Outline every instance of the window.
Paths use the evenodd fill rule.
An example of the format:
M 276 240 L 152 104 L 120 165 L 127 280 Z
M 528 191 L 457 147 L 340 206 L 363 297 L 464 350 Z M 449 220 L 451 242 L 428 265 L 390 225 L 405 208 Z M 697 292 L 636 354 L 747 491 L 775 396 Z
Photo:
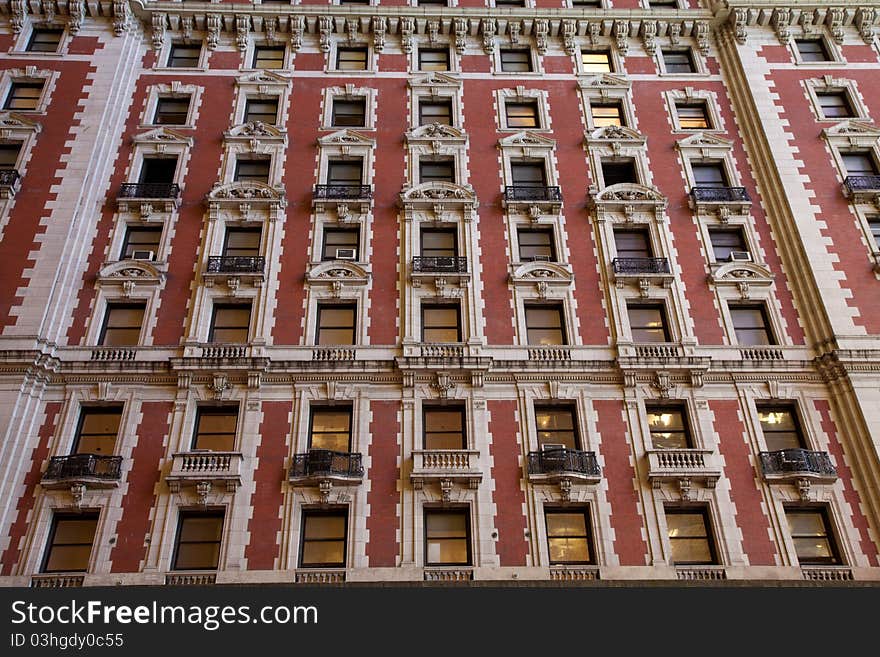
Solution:
M 16 143 L 14 144 L 0 144 L 0 170 L 12 170 L 16 169 L 21 147 L 21 143 Z
M 625 126 L 626 122 L 621 101 L 614 102 L 592 102 L 590 105 L 593 126 L 597 128 L 608 126 Z
M 61 39 L 63 34 L 63 30 L 57 29 L 35 28 L 32 32 L 26 48 L 30 52 L 39 52 L 54 53 L 58 51 Z
M 525 7 L 526 5 L 525 0 L 495 0 L 494 4 L 497 7 Z
M 714 258 L 716 262 L 726 262 L 731 261 L 731 252 L 743 253 L 748 251 L 743 234 L 741 229 L 710 229 L 709 234 Z
M 318 306 L 318 323 L 316 339 L 316 345 L 356 345 L 355 333 L 356 305 L 322 305 Z
M 538 105 L 537 101 L 511 101 L 505 103 L 506 124 L 508 128 L 540 128 Z
M 368 52 L 367 48 L 363 47 L 340 47 L 337 51 L 336 68 L 339 70 L 367 70 Z
M 832 565 L 841 563 L 839 552 L 831 528 L 826 507 L 791 507 L 785 506 L 785 513 L 799 563 L 803 565 Z
M 114 303 L 108 305 L 98 343 L 103 346 L 134 346 L 138 345 L 145 309 L 145 304 L 132 304 Z
M 168 67 L 183 68 L 191 68 L 198 67 L 201 54 L 201 45 L 173 44 L 172 43 L 167 64 Z
M 635 343 L 656 343 L 669 342 L 670 338 L 667 328 L 664 306 L 660 305 L 634 305 L 627 306 L 632 338 Z
M 666 508 L 666 515 L 671 561 L 675 565 L 715 564 L 716 560 L 714 543 L 709 531 L 710 526 L 707 511 L 703 509 L 676 509 Z
M 663 60 L 666 73 L 692 73 L 696 72 L 694 61 L 690 49 L 663 49 L 661 53 Z
M 614 71 L 611 54 L 609 50 L 587 50 L 581 52 L 581 61 L 583 73 L 610 73 Z
M 419 105 L 419 125 L 422 126 L 436 123 L 444 125 L 453 125 L 452 118 L 452 100 L 439 100 L 431 99 L 429 100 L 420 100 Z
M 459 306 L 434 304 L 424 304 L 421 309 L 422 323 L 422 341 L 428 343 L 453 343 L 462 341 L 460 322 L 460 311 Z
M 420 247 L 421 255 L 425 257 L 448 257 L 453 258 L 457 257 L 457 245 L 456 234 L 454 230 L 440 229 L 423 229 L 420 234 Z
M 138 182 L 146 184 L 168 184 L 174 182 L 177 166 L 177 157 L 165 158 L 144 157 L 142 164 Z
M 829 119 L 840 118 L 852 118 L 856 116 L 846 92 L 842 91 L 825 92 L 817 93 L 817 99 L 822 112 L 823 118 Z
M 311 408 L 309 449 L 327 450 L 344 453 L 349 453 L 351 449 L 351 432 L 352 410 L 350 406 L 323 407 L 319 406 Z
M 648 8 L 678 8 L 678 0 L 650 0 L 648 4 Z
M 359 248 L 359 231 L 356 229 L 326 229 L 324 232 L 324 240 L 322 252 L 322 261 L 339 259 L 354 260 L 358 260 Z
M 587 509 L 559 508 L 547 508 L 545 512 L 545 517 L 550 564 L 594 564 L 594 558 L 591 543 L 589 513 Z
M 148 259 L 153 259 L 158 252 L 163 228 L 154 227 L 129 226 L 126 231 L 120 259 L 129 259 L 134 257 L 137 251 L 139 258 L 148 253 L 152 253 L 153 257 Z
M 644 230 L 614 230 L 614 237 L 616 252 L 618 258 L 648 258 L 652 257 L 652 252 L 648 233 Z
M 418 66 L 420 71 L 448 71 L 450 68 L 450 54 L 448 49 L 424 48 L 420 48 L 418 52 Z
M 218 304 L 214 306 L 211 326 L 207 342 L 216 343 L 235 343 L 240 344 L 248 342 L 251 305 Z
M 801 449 L 805 446 L 798 418 L 795 408 L 789 405 L 762 405 L 757 408 L 758 416 L 767 450 L 773 452 L 788 449 Z
M 571 0 L 571 7 L 580 7 L 601 8 L 602 6 L 601 0 Z
M 7 95 L 4 105 L 4 109 L 20 111 L 21 110 L 36 110 L 43 90 L 43 82 L 13 82 Z
M 112 455 L 115 451 L 115 447 L 122 416 L 122 406 L 108 406 L 106 407 L 86 407 L 82 408 L 78 423 L 75 440 L 71 453 L 79 454 Z
M 432 182 L 444 182 L 455 183 L 455 168 L 453 158 L 445 158 L 443 159 L 435 159 L 421 160 L 419 163 L 419 174 L 421 183 Z
M 566 336 L 563 321 L 563 308 L 558 305 L 525 305 L 525 315 L 527 335 L 527 345 L 563 345 L 567 344 Z
M 876 163 L 870 152 L 866 151 L 857 151 L 859 152 L 842 153 L 842 159 L 848 176 L 867 176 L 878 175 L 878 171 Z
M 738 345 L 746 346 L 761 345 L 771 345 L 775 343 L 763 305 L 736 305 L 730 304 L 729 309 Z
M 246 257 L 259 256 L 260 252 L 262 232 L 260 228 L 231 228 L 226 231 L 223 249 L 223 256 L 231 257 L 236 256 Z
M 44 573 L 67 572 L 87 572 L 98 521 L 98 513 L 59 514 L 53 516 L 48 542 L 41 570 Z
M 464 425 L 465 421 L 465 410 L 461 407 L 439 406 L 437 407 L 425 407 L 423 419 L 423 448 L 427 450 L 459 450 L 466 449 L 466 442 Z
M 469 515 L 466 510 L 444 510 L 426 509 L 424 518 L 425 528 L 425 566 L 455 565 L 471 565 L 470 531 Z
M 875 251 L 880 251 L 880 215 L 872 215 L 866 218 L 874 241 L 874 247 Z
M 202 406 L 198 408 L 194 433 L 192 443 L 192 450 L 204 450 L 230 452 L 235 449 L 235 441 L 238 418 L 238 406 Z
M 832 61 L 827 48 L 823 40 L 821 38 L 817 39 L 795 39 L 795 45 L 800 56 L 801 61 L 806 62 L 823 62 Z
M 332 160 L 328 162 L 328 185 L 345 186 L 361 186 L 362 178 L 363 162 L 359 158 L 358 160 Z
M 513 186 L 520 187 L 546 187 L 546 174 L 543 162 L 514 162 L 510 164 Z
M 665 406 L 647 406 L 646 410 L 652 445 L 654 449 L 687 449 L 692 447 L 690 433 L 685 408 L 681 406 Z
M 255 46 L 253 59 L 252 68 L 257 69 L 276 69 L 283 68 L 284 64 L 285 50 L 285 46 Z
M 711 129 L 712 127 L 707 106 L 705 102 L 698 103 L 676 103 L 675 107 L 679 123 L 680 129 Z
M 275 125 L 277 122 L 278 108 L 278 98 L 265 99 L 247 98 L 245 106 L 244 123 L 249 123 L 260 122 L 270 125 Z
M 224 513 L 220 511 L 197 512 L 189 511 L 181 511 L 179 520 L 172 570 L 213 570 L 218 568 L 224 521 Z
M 617 184 L 626 183 L 633 183 L 638 184 L 638 178 L 634 159 L 601 159 L 601 165 L 604 183 L 606 187 Z
M 366 102 L 365 98 L 356 98 L 350 99 L 334 98 L 332 106 L 332 125 L 335 127 L 363 127 L 367 124 L 365 122 L 366 110 Z
M 568 449 L 575 450 L 579 448 L 579 440 L 576 426 L 574 406 L 549 406 L 535 405 L 535 410 L 537 437 L 539 446 L 543 448 L 548 446 L 561 447 Z
M 729 186 L 726 172 L 722 163 L 718 162 L 709 162 L 707 163 L 691 163 L 691 167 L 693 172 L 695 186 L 707 188 L 725 188 Z
M 448 6 L 448 0 L 418 0 L 417 5 L 421 7 L 426 6 L 439 6 L 444 7 Z
M 175 125 L 182 125 L 186 124 L 189 112 L 190 102 L 190 96 L 180 97 L 160 96 L 157 101 L 156 109 L 153 121 L 154 124 Z
M 338 0 L 337 4 L 342 5 L 370 5 L 370 0 Z
M 540 260 L 553 262 L 556 261 L 555 248 L 553 234 L 553 230 L 549 228 L 547 229 L 518 229 L 517 233 L 518 237 L 519 255 L 520 262 Z
M 303 515 L 302 543 L 300 553 L 300 567 L 344 567 L 346 563 L 347 514 L 345 510 L 304 510 Z
M 270 172 L 270 164 L 271 162 L 269 158 L 256 158 L 252 159 L 237 159 L 234 176 L 234 181 L 245 181 L 260 182 L 268 184 Z
M 523 49 L 500 49 L 500 57 L 501 71 L 506 72 L 529 72 L 533 71 L 530 51 Z

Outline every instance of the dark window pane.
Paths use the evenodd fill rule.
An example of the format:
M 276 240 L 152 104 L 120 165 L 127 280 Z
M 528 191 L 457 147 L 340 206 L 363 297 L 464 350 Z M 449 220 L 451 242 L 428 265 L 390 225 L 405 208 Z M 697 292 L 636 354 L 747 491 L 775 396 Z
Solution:
M 198 67 L 201 53 L 201 45 L 172 44 L 168 62 L 168 67 L 182 67 L 187 68 Z
M 567 344 L 563 321 L 563 309 L 558 306 L 525 306 L 525 312 L 527 335 L 527 345 L 562 345 Z
M 851 176 L 860 176 L 877 175 L 878 171 L 873 157 L 867 152 L 854 152 L 850 153 L 843 153 L 842 158 L 847 174 Z
M 646 409 L 652 444 L 655 449 L 684 449 L 692 447 L 684 408 L 663 406 L 661 407 L 647 407 Z
M 138 344 L 145 311 L 145 304 L 109 304 L 107 310 L 98 344 L 105 346 L 134 346 Z
M 775 344 L 763 306 L 738 306 L 730 305 L 729 309 L 737 341 L 741 345 L 770 345 Z
M 450 54 L 448 49 L 424 49 L 419 49 L 418 56 L 419 70 L 426 71 L 447 71 L 450 67 Z
M 92 513 L 84 513 L 74 515 L 58 514 L 53 517 L 52 525 L 43 564 L 42 571 L 46 573 L 57 572 L 84 572 L 88 570 L 91 551 L 98 523 L 98 514 Z
M 180 98 L 172 97 L 162 97 L 158 98 L 154 120 L 154 124 L 177 125 L 182 125 L 186 124 L 190 103 L 190 96 Z
M 544 164 L 539 162 L 535 163 L 528 162 L 524 163 L 511 163 L 511 173 L 513 185 L 521 187 L 546 187 L 546 174 Z
M 812 564 L 840 564 L 840 560 L 826 512 L 824 508 L 786 508 L 786 516 L 799 563 L 803 565 Z
M 764 439 L 768 451 L 774 451 L 803 448 L 804 444 L 797 416 L 793 407 L 779 406 L 762 406 L 757 409 Z
M 539 406 L 535 405 L 535 413 L 538 442 L 540 446 L 549 445 L 561 445 L 568 449 L 579 449 L 578 435 L 575 420 L 575 412 L 572 407 L 560 406 Z
M 606 187 L 617 184 L 626 183 L 639 183 L 634 160 L 628 159 L 623 160 L 602 160 L 601 164 L 604 183 Z
M 302 546 L 300 561 L 300 567 L 345 567 L 346 557 L 347 513 L 343 511 L 305 511 L 303 515 Z
M 459 408 L 426 408 L 424 412 L 424 449 L 452 449 L 456 450 L 465 449 L 466 445 L 464 429 L 464 410 Z
M 337 52 L 337 70 L 367 70 L 367 60 L 368 52 L 366 48 L 344 48 L 340 47 Z
M 227 230 L 225 240 L 223 251 L 223 256 L 258 256 L 260 253 L 261 239 L 261 229 L 257 228 L 231 228 Z
M 356 345 L 355 335 L 356 307 L 352 305 L 323 305 L 318 307 L 318 324 L 316 344 L 321 345 Z
M 234 178 L 235 181 L 248 181 L 268 183 L 270 171 L 270 159 L 245 159 L 243 160 L 237 160 Z
M 552 229 L 530 230 L 532 229 L 520 229 L 518 232 L 519 254 L 521 261 L 545 260 L 550 261 L 556 261 Z
M 253 68 L 258 69 L 276 69 L 284 67 L 285 46 L 256 46 L 254 51 Z
M 312 409 L 310 436 L 310 449 L 323 449 L 346 453 L 350 452 L 351 436 L 351 421 L 352 411 L 350 407 L 329 407 L 323 408 L 317 407 Z
M 652 257 L 652 251 L 650 246 L 649 237 L 646 231 L 638 230 L 615 230 L 614 235 L 617 257 L 622 258 L 648 258 Z
M 669 336 L 666 325 L 665 314 L 662 306 L 628 306 L 628 313 L 632 337 L 635 343 L 646 343 L 669 342 Z
M 437 181 L 455 183 L 455 168 L 453 160 L 448 159 L 442 160 L 428 160 L 419 162 L 420 182 L 432 182 Z
M 420 234 L 421 248 L 421 255 L 428 257 L 457 257 L 457 252 L 456 235 L 454 231 L 438 229 L 423 229 Z
M 426 510 L 425 515 L 425 565 L 470 565 L 470 542 L 469 519 L 466 511 L 440 511 Z
M 198 409 L 195 430 L 192 443 L 192 449 L 219 451 L 233 451 L 235 447 L 235 438 L 238 419 L 238 406 L 222 406 L 220 407 L 202 407 Z
M 212 570 L 218 567 L 224 520 L 224 514 L 220 512 L 207 512 L 203 513 L 189 512 L 182 512 L 179 522 L 174 562 L 172 568 L 176 570 Z
M 354 160 L 352 161 L 332 161 L 328 162 L 328 185 L 360 185 L 362 181 L 362 174 L 363 164 L 361 160 Z
M 726 230 L 728 229 L 711 229 L 709 232 L 714 258 L 716 262 L 725 262 L 729 261 L 731 252 L 743 252 L 747 251 L 742 231 L 738 229 Z
M 332 260 L 340 258 L 354 260 L 358 259 L 359 239 L 359 231 L 356 229 L 326 229 L 324 233 L 324 244 L 322 254 L 322 260 Z
M 83 408 L 81 414 L 74 446 L 72 454 L 87 454 L 110 455 L 114 454 L 122 413 L 122 407 L 104 407 L 102 408 Z
M 828 92 L 816 94 L 824 118 L 850 118 L 855 116 L 846 93 L 842 91 L 838 92 Z
M 507 127 L 512 128 L 535 128 L 540 127 L 538 116 L 539 116 L 537 102 L 533 101 L 529 102 L 508 102 L 505 104 Z
M 695 68 L 690 50 L 663 50 L 662 55 L 664 62 L 666 73 L 690 73 L 695 72 Z
M 217 305 L 214 309 L 210 334 L 208 338 L 209 342 L 224 343 L 244 343 L 248 342 L 251 309 L 250 305 Z
M 16 169 L 21 147 L 21 143 L 17 143 L 13 144 L 0 144 L 0 169 Z
M 531 54 L 529 50 L 519 49 L 502 49 L 500 52 L 501 66 L 501 70 L 505 72 L 532 72 Z
M 830 61 L 830 57 L 827 49 L 822 39 L 796 39 L 795 43 L 800 55 L 802 61 L 807 62 L 817 62 Z
M 35 28 L 32 33 L 27 46 L 26 50 L 30 52 L 43 52 L 52 53 L 57 52 L 63 32 L 62 30 L 39 28 Z
M 139 178 L 138 182 L 143 183 L 169 184 L 174 182 L 177 166 L 177 157 L 157 158 L 147 157 L 143 159 Z
M 671 510 L 667 509 L 666 516 L 671 554 L 671 560 L 673 564 L 715 564 L 714 547 L 708 527 L 708 517 L 704 511 L 696 511 Z
M 679 126 L 683 129 L 707 129 L 711 128 L 709 118 L 708 109 L 704 103 L 676 103 L 676 110 L 679 122 Z
M 244 121 L 246 123 L 261 122 L 269 125 L 273 125 L 277 123 L 278 103 L 278 99 L 266 99 L 248 98 L 246 102 Z
M 13 82 L 11 86 L 4 105 L 4 109 L 17 110 L 33 110 L 37 109 L 39 100 L 42 94 L 43 82 L 35 83 Z
M 724 167 L 721 163 L 714 162 L 712 163 L 692 163 L 691 165 L 694 177 L 695 185 L 699 187 L 724 188 L 729 186 L 727 176 Z
M 452 125 L 452 104 L 450 100 L 424 100 L 419 103 L 419 125 L 423 126 L 435 123 L 446 125 Z
M 338 127 L 361 127 L 365 126 L 365 122 L 366 102 L 364 98 L 350 99 L 334 99 L 332 111 L 332 125 Z
M 122 251 L 121 255 L 121 259 L 132 258 L 135 252 L 153 252 L 155 259 L 155 254 L 158 253 L 162 232 L 162 228 L 131 226 L 127 229 Z

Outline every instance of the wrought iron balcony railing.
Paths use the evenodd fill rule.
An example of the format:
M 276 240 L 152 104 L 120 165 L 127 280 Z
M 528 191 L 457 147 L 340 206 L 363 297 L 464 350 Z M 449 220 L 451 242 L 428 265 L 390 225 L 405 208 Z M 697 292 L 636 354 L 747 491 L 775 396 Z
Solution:
M 625 258 L 614 258 L 612 262 L 613 270 L 615 274 L 670 274 L 668 258 L 637 257 L 627 257 Z
M 434 256 L 415 256 L 413 259 L 413 272 L 424 273 L 467 273 L 467 259 L 462 257 Z
M 122 457 L 90 454 L 75 454 L 71 455 L 52 457 L 43 478 L 45 480 L 54 480 L 86 478 L 117 480 L 121 477 L 121 471 Z
M 123 183 L 120 188 L 119 198 L 174 199 L 178 197 L 180 193 L 180 188 L 178 184 L 174 183 Z
M 0 186 L 13 186 L 20 179 L 20 175 L 18 171 L 14 169 L 0 169 Z
M 716 187 L 694 186 L 691 191 L 692 198 L 695 202 L 714 203 L 742 203 L 751 202 L 750 196 L 744 187 Z
M 528 201 L 561 202 L 562 198 L 560 187 L 556 186 L 506 186 L 505 191 L 505 201 Z
M 759 456 L 762 470 L 765 476 L 794 475 L 812 475 L 825 478 L 836 478 L 837 473 L 827 452 L 813 451 L 797 448 L 766 452 L 760 452 Z
M 544 449 L 540 451 L 529 453 L 528 462 L 528 470 L 530 475 L 541 475 L 569 473 L 596 477 L 600 475 L 600 470 L 596 456 L 594 452 L 583 451 L 564 448 L 557 449 Z
M 369 185 L 358 185 L 332 184 L 330 185 L 315 185 L 314 190 L 313 198 L 317 200 L 353 200 L 368 199 L 372 198 L 372 187 Z
M 209 256 L 207 269 L 208 273 L 247 273 L 256 274 L 263 273 L 265 265 L 265 256 Z
M 362 478 L 364 473 L 362 462 L 362 455 L 358 453 L 347 453 L 321 449 L 313 449 L 306 453 L 294 455 L 292 466 L 289 473 L 289 478 L 318 477 L 333 477 Z
M 864 192 L 868 191 L 875 192 L 880 192 L 880 175 L 864 175 L 852 176 L 845 177 L 844 184 L 850 192 Z

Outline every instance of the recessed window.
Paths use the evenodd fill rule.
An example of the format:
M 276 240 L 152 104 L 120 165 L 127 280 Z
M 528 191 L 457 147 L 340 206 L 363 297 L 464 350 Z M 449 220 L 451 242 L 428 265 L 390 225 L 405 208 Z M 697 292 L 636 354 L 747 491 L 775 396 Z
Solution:
M 245 105 L 244 123 L 252 123 L 259 122 L 270 125 L 274 125 L 277 123 L 278 107 L 278 98 L 247 98 Z
M 539 112 L 537 101 L 509 101 L 505 103 L 506 124 L 508 128 L 540 128 Z
M 0 144 L 0 170 L 13 170 L 17 168 L 17 164 L 21 148 L 21 143 L 15 143 L 11 144 Z
M 685 407 L 681 406 L 674 406 L 664 405 L 662 406 L 647 406 L 646 410 L 652 445 L 654 449 L 686 449 L 692 447 Z
M 847 93 L 844 91 L 829 91 L 827 92 L 820 92 L 816 94 L 819 105 L 821 109 L 823 118 L 829 119 L 844 118 L 852 118 L 856 116 L 854 112 Z
M 655 8 L 678 8 L 678 0 L 649 0 L 648 7 L 652 9 Z
M 180 43 L 171 45 L 167 66 L 175 68 L 194 68 L 199 66 L 201 51 L 201 45 L 179 44 Z
M 694 178 L 694 184 L 696 187 L 713 188 L 724 188 L 729 187 L 729 183 L 724 165 L 720 162 L 704 162 L 698 163 L 692 162 L 691 167 Z
M 495 7 L 526 7 L 526 1 L 524 0 L 494 0 Z
M 527 345 L 563 345 L 567 344 L 563 318 L 563 308 L 559 305 L 525 305 L 525 316 L 527 336 Z
M 318 406 L 311 409 L 309 449 L 326 450 L 343 453 L 349 453 L 351 449 L 351 433 L 352 411 L 351 406 Z
M 425 566 L 455 565 L 471 565 L 470 531 L 469 515 L 466 510 L 442 510 L 426 509 L 424 514 L 425 532 Z
M 145 184 L 169 184 L 174 182 L 177 166 L 177 157 L 159 158 L 145 157 L 142 161 L 138 182 Z
M 647 230 L 614 230 L 614 239 L 617 258 L 649 258 L 653 256 L 651 248 L 649 236 Z
M 68 572 L 87 572 L 99 517 L 97 513 L 86 513 L 64 514 L 58 513 L 54 515 L 41 571 L 45 573 Z
M 823 39 L 820 38 L 816 39 L 795 39 L 795 44 L 802 62 L 827 62 L 832 60 L 826 45 Z
M 347 5 L 370 5 L 370 0 L 338 0 L 337 4 L 342 6 Z
M 465 421 L 465 410 L 460 407 L 438 406 L 437 407 L 429 406 L 424 408 L 423 421 L 423 445 L 425 450 L 461 450 L 466 448 L 466 442 L 464 425 Z
M 235 447 L 236 428 L 238 421 L 238 405 L 224 405 L 222 406 L 200 406 L 197 410 L 197 414 L 192 443 L 192 450 L 205 450 L 227 452 L 233 451 Z
M 866 218 L 873 238 L 875 251 L 880 251 L 880 215 L 872 215 Z
M 4 109 L 20 111 L 23 110 L 36 110 L 43 90 L 43 82 L 13 82 L 8 93 L 4 103 Z
M 590 102 L 590 108 L 593 125 L 595 128 L 610 126 L 625 126 L 626 122 L 621 101 L 605 102 Z
M 356 304 L 320 304 L 318 308 L 316 339 L 316 345 L 356 345 L 355 333 L 356 321 Z
M 577 450 L 579 446 L 579 441 L 574 407 L 570 406 L 550 405 L 535 405 L 535 413 L 538 444 L 542 449 L 554 448 Z
M 360 158 L 355 160 L 332 160 L 328 162 L 328 175 L 327 184 L 333 186 L 360 186 L 362 181 L 363 169 L 363 162 Z
M 454 160 L 451 158 L 446 158 L 440 159 L 433 158 L 419 161 L 419 175 L 421 183 L 432 182 L 444 182 L 455 183 L 456 181 Z
M 742 230 L 737 228 L 733 229 L 716 229 L 715 228 L 708 230 L 715 262 L 726 262 L 733 261 L 737 256 L 741 259 L 746 259 L 745 254 L 748 254 L 748 259 L 751 259 Z
M 500 57 L 501 71 L 506 72 L 530 72 L 533 70 L 532 66 L 531 51 L 524 49 L 500 49 Z
M 230 228 L 226 231 L 223 248 L 222 256 L 233 257 L 251 257 L 260 255 L 261 246 L 262 232 L 260 228 Z
M 857 152 L 842 153 L 842 159 L 848 176 L 869 176 L 878 175 L 878 169 L 874 158 L 869 151 L 859 151 Z
M 248 342 L 251 311 L 250 304 L 218 304 L 214 306 L 211 325 L 207 342 L 216 343 L 242 344 Z
M 632 338 L 635 343 L 663 343 L 671 341 L 667 326 L 665 310 L 663 306 L 658 304 L 630 304 L 627 309 Z
M 171 125 L 185 125 L 189 114 L 190 100 L 189 96 L 182 97 L 164 96 L 160 96 L 157 100 L 156 110 L 153 121 L 154 124 Z
M 448 0 L 418 0 L 417 6 L 421 7 L 428 6 L 437 6 L 444 7 L 448 6 Z
M 252 65 L 252 68 L 259 69 L 279 69 L 284 67 L 285 46 L 255 46 Z
M 56 53 L 58 50 L 63 33 L 63 30 L 57 29 L 35 28 L 32 32 L 26 48 L 27 51 L 33 52 Z
M 137 259 L 154 260 L 158 252 L 162 233 L 162 227 L 157 227 L 129 226 L 126 231 L 120 259 Z
M 253 159 L 240 159 L 236 161 L 234 177 L 234 181 L 239 181 L 260 182 L 268 184 L 270 171 L 270 159 L 266 158 Z
M 422 329 L 422 341 L 426 343 L 452 343 L 461 342 L 460 308 L 456 305 L 440 304 L 423 304 L 421 309 Z
M 510 164 L 513 187 L 528 187 L 537 188 L 546 186 L 546 170 L 543 162 L 514 162 Z
M 581 52 L 581 62 L 583 72 L 590 73 L 608 73 L 613 72 L 613 62 L 610 50 L 586 50 Z
M 224 513 L 220 511 L 207 511 L 203 512 L 187 511 L 181 511 L 178 526 L 172 569 L 177 570 L 214 570 L 218 568 L 224 521 Z
M 418 52 L 418 66 L 420 71 L 448 71 L 450 68 L 450 53 L 448 48 L 420 48 Z
M 711 535 L 708 514 L 705 508 L 695 509 L 684 508 L 680 509 L 666 508 L 665 512 L 670 546 L 670 560 L 675 565 L 686 565 L 715 564 L 716 560 L 714 542 Z
M 730 304 L 729 309 L 738 345 L 747 346 L 774 345 L 775 341 L 771 332 L 764 305 L 738 305 Z
M 300 567 L 345 567 L 346 560 L 347 511 L 340 509 L 332 510 L 304 510 L 303 515 L 302 544 L 300 555 Z
M 840 564 L 841 560 L 825 507 L 809 507 L 785 506 L 785 513 L 798 561 L 800 565 L 831 565 Z
M 535 260 L 555 262 L 556 260 L 554 238 L 552 228 L 542 229 L 526 229 L 522 228 L 517 230 L 519 253 L 520 262 L 537 261 Z
M 332 108 L 332 125 L 335 127 L 364 127 L 366 114 L 366 99 L 362 97 L 358 98 L 334 98 Z
M 595 562 L 593 553 L 589 514 L 588 509 L 568 508 L 547 508 L 545 514 L 549 559 L 550 564 L 570 565 L 581 564 L 591 564 Z
M 632 158 L 602 158 L 601 165 L 604 183 L 606 187 L 617 184 L 628 183 L 635 184 L 639 183 L 635 162 Z
M 793 405 L 762 405 L 757 407 L 758 416 L 767 450 L 772 452 L 788 449 L 801 449 L 805 446 L 798 417 Z
M 454 230 L 444 229 L 423 229 L 420 234 L 420 250 L 423 257 L 455 258 L 458 255 L 456 233 Z
M 138 346 L 145 310 L 145 304 L 112 303 L 108 305 L 98 343 L 103 346 Z
M 661 54 L 663 60 L 666 73 L 696 73 L 696 69 L 692 53 L 689 49 L 662 49 Z
M 444 125 L 453 125 L 452 118 L 452 101 L 447 99 L 423 99 L 419 101 L 419 125 L 422 126 L 436 123 Z
M 368 49 L 364 47 L 341 47 L 337 49 L 336 68 L 339 70 L 347 70 L 351 71 L 360 70 L 367 70 L 368 56 Z
M 325 229 L 322 256 L 323 261 L 342 259 L 347 260 L 357 260 L 359 252 L 359 230 L 355 229 Z
M 708 107 L 705 102 L 683 102 L 675 104 L 680 129 L 712 129 Z
M 70 454 L 81 454 L 110 455 L 114 454 L 123 410 L 121 406 L 109 406 L 107 407 L 86 407 L 82 408 L 79 419 L 74 444 Z
M 594 8 L 601 8 L 602 4 L 601 0 L 571 0 L 571 7 Z

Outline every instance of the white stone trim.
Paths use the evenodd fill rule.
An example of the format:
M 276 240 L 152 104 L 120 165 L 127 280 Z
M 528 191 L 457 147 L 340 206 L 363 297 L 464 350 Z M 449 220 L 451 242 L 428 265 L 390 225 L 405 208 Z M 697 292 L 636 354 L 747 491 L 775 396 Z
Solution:
M 654 57 L 657 68 L 658 76 L 665 78 L 705 77 L 709 74 L 706 58 L 694 44 L 692 39 L 688 38 L 683 43 L 671 44 L 657 44 L 656 51 Z M 663 50 L 689 51 L 694 70 L 690 72 L 667 72 L 663 55 Z
M 56 81 L 62 75 L 59 71 L 39 69 L 35 66 L 27 66 L 19 69 L 7 69 L 0 72 L 0 102 L 5 103 L 13 83 L 30 83 L 41 82 L 43 85 L 40 97 L 37 102 L 35 109 L 2 110 L 25 116 L 36 114 L 44 114 L 48 108 Z
M 864 102 L 858 90 L 856 81 L 843 78 L 834 78 L 830 73 L 820 78 L 808 79 L 803 81 L 813 110 L 818 121 L 838 123 L 842 120 L 838 117 L 825 117 L 819 102 L 818 95 L 822 93 L 843 93 L 854 115 L 843 120 L 852 120 L 870 122 L 871 120 L 868 109 Z
M 233 114 L 233 125 L 238 125 L 244 123 L 247 102 L 249 99 L 264 100 L 275 98 L 278 104 L 277 125 L 284 125 L 284 119 L 288 114 L 288 108 L 289 98 L 292 87 L 292 79 L 276 72 L 267 70 L 259 70 L 239 76 L 235 82 L 235 104 Z
M 162 126 L 167 124 L 155 123 L 155 118 L 158 102 L 160 96 L 178 98 L 189 97 L 189 107 L 185 123 L 170 126 L 174 129 L 194 129 L 198 119 L 201 97 L 204 87 L 192 84 L 183 84 L 176 80 L 168 84 L 162 84 L 150 85 L 147 89 L 147 101 L 141 117 L 139 129 L 147 129 Z
M 420 100 L 425 99 L 450 100 L 452 108 L 452 115 L 450 119 L 454 126 L 463 126 L 463 117 L 461 96 L 463 85 L 462 78 L 439 72 L 429 72 L 426 74 L 408 81 L 408 85 L 410 89 L 410 119 L 409 124 L 412 130 L 419 126 L 419 108 Z
M 549 92 L 545 90 L 530 88 L 520 85 L 513 89 L 509 88 L 499 89 L 495 91 L 497 111 L 497 124 L 501 132 L 542 131 L 547 132 L 552 131 L 552 126 L 548 103 L 549 99 Z M 506 104 L 508 102 L 535 102 L 537 106 L 537 112 L 538 126 L 532 128 L 514 127 L 508 126 L 507 119 Z
M 692 87 L 685 87 L 681 89 L 676 89 L 663 92 L 671 120 L 674 132 L 689 133 L 704 133 L 725 132 L 726 128 L 721 114 L 718 107 L 718 101 L 716 92 L 703 89 L 696 89 Z M 710 125 L 708 128 L 694 129 L 681 127 L 676 105 L 679 102 L 702 102 L 706 110 Z
M 346 126 L 333 126 L 333 104 L 335 99 L 348 100 L 363 98 L 365 107 L 364 119 L 365 125 L 351 128 L 355 130 L 375 130 L 377 113 L 376 100 L 378 93 L 376 88 L 357 86 L 351 82 L 342 87 L 327 87 L 323 91 L 321 130 L 337 130 L 346 129 Z

